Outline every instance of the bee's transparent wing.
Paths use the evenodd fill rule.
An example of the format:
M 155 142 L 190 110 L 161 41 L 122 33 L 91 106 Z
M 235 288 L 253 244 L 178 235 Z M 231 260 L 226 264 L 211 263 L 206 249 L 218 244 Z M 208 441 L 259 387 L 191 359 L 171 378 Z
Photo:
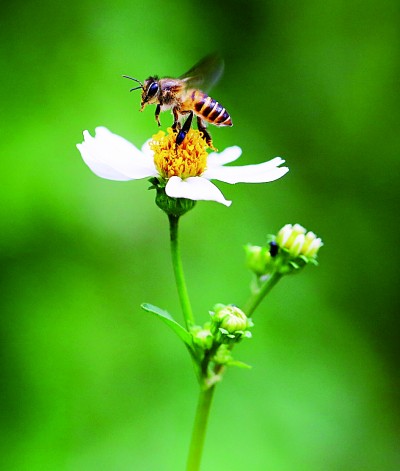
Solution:
M 181 76 L 179 78 L 185 82 L 187 88 L 198 88 L 204 91 L 208 90 L 218 82 L 224 71 L 224 62 L 220 55 L 212 54 L 205 57 L 187 72 Z

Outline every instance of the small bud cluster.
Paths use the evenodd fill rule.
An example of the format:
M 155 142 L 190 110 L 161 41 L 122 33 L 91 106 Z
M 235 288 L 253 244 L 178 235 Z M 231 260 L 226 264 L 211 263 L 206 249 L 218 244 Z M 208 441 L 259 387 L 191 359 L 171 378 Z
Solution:
M 234 365 L 242 367 L 248 366 L 233 359 L 232 354 L 232 350 L 233 346 L 244 338 L 251 338 L 251 334 L 249 330 L 253 325 L 252 321 L 245 315 L 243 311 L 236 306 L 232 305 L 216 304 L 210 314 L 211 320 L 207 322 L 202 326 L 195 326 L 191 327 L 191 332 L 194 344 L 198 348 L 198 352 L 209 373 L 209 379 L 215 376 L 214 366 Z
M 287 274 L 306 265 L 307 263 L 317 264 L 316 258 L 319 250 L 323 244 L 321 238 L 319 238 L 311 231 L 307 232 L 305 228 L 298 224 L 287 224 L 275 235 L 269 235 L 267 238 L 268 243 L 262 247 L 248 244 L 245 248 L 247 263 L 248 268 L 259 278 L 267 276 L 274 272 L 278 272 L 282 274 Z

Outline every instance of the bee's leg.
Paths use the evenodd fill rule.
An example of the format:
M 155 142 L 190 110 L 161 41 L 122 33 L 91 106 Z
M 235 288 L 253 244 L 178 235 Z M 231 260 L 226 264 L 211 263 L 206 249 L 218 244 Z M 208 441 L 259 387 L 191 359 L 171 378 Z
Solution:
M 156 121 L 158 124 L 158 126 L 162 126 L 161 125 L 159 117 L 161 110 L 161 106 L 162 105 L 158 104 L 155 111 L 155 117 Z
M 181 126 L 180 122 L 179 121 L 179 115 L 178 111 L 176 107 L 174 107 L 172 111 L 173 113 L 174 118 L 174 122 L 172 126 L 173 131 L 175 131 L 180 130 Z
M 181 130 L 178 133 L 176 139 L 176 144 L 179 145 L 183 142 L 185 138 L 191 127 L 193 115 L 192 111 L 191 110 L 187 119 L 183 125 Z
M 197 117 L 197 122 L 198 130 L 203 134 L 203 138 L 204 138 L 207 144 L 211 149 L 215 150 L 215 149 L 212 143 L 212 139 L 210 134 L 207 130 L 205 125 L 202 119 L 198 116 Z

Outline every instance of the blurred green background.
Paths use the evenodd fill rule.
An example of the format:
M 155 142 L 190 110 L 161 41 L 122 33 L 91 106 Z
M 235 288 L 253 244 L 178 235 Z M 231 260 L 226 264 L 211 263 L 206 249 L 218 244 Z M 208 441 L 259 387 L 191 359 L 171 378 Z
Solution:
M 166 327 L 139 309 L 140 302 L 152 302 L 181 317 L 169 257 L 167 218 L 155 206 L 147 181 L 120 183 L 99 179 L 84 165 L 75 145 L 82 140 L 82 130 L 102 125 L 140 145 L 157 130 L 151 107 L 138 114 L 140 92 L 129 94 L 130 83 L 121 78 L 122 73 L 143 79 L 152 74 L 179 76 L 210 51 L 220 51 L 226 60 L 225 75 L 212 94 L 231 112 L 234 128 L 210 129 L 219 150 L 236 143 L 244 149 L 240 164 L 258 163 L 280 154 L 291 168 L 286 177 L 269 185 L 219 185 L 227 198 L 234 200 L 230 209 L 216 203 L 201 203 L 181 221 L 182 250 L 190 293 L 198 320 L 204 321 L 214 302 L 243 304 L 247 298 L 250 275 L 245 269 L 242 244 L 263 244 L 266 233 L 275 232 L 287 222 L 298 222 L 324 238 L 319 267 L 282 280 L 255 316 L 254 338 L 238 347 L 236 357 L 253 365 L 252 371 L 230 370 L 216 392 L 204 456 L 203 470 L 298 471 L 400 470 L 398 443 L 399 417 L 397 274 L 397 176 L 399 168 L 399 5 L 398 1 L 292 1 L 170 2 L 103 1 L 39 2 L 17 0 L 1 4 L 1 132 L 0 149 L 3 174 L 1 213 L 1 448 L 2 470 L 100 470 L 183 471 L 198 391 L 188 353 Z M 165 127 L 172 122 L 168 112 L 160 116 Z

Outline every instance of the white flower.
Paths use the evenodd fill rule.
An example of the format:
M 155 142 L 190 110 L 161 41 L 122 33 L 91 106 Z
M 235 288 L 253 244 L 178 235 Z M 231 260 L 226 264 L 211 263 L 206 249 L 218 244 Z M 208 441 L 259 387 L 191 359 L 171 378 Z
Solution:
M 174 140 L 171 149 L 171 141 L 175 137 L 170 131 L 170 136 L 160 133 L 153 137 L 153 141 L 147 141 L 140 150 L 128 141 L 103 127 L 97 127 L 95 131 L 95 137 L 91 136 L 88 131 L 84 131 L 84 142 L 77 145 L 84 161 L 95 174 L 105 179 L 125 181 L 154 177 L 160 177 L 167 181 L 165 191 L 169 197 L 196 200 L 211 200 L 229 206 L 231 201 L 226 200 L 220 191 L 210 180 L 219 180 L 230 184 L 241 183 L 263 183 L 277 180 L 288 172 L 288 167 L 278 167 L 285 162 L 279 157 L 260 164 L 241 166 L 224 166 L 240 158 L 242 150 L 237 146 L 230 147 L 219 153 L 213 152 L 208 155 L 205 151 L 204 142 L 197 131 L 190 130 L 184 142 L 188 140 L 186 147 L 183 143 L 176 151 Z M 168 146 L 164 145 L 169 138 Z M 158 144 L 164 138 L 163 144 Z

